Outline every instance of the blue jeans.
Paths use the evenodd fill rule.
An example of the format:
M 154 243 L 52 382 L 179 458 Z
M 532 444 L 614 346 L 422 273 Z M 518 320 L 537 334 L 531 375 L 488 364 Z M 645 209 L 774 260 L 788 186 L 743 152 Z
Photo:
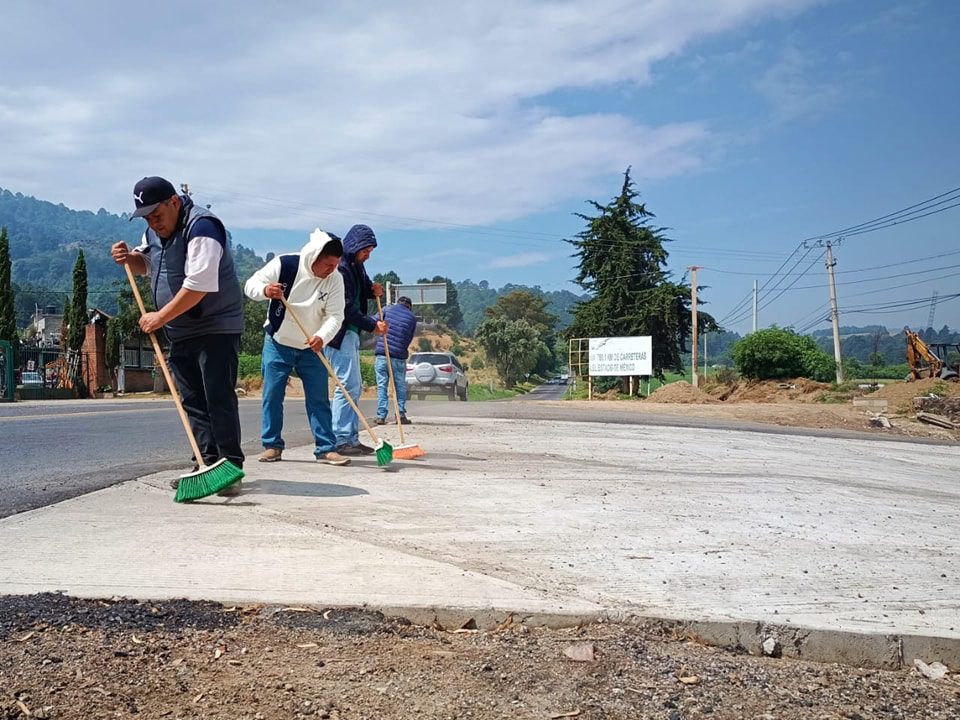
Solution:
M 267 334 L 264 339 L 262 358 L 263 387 L 262 392 L 262 443 L 265 448 L 284 449 L 285 444 L 282 437 L 283 417 L 283 406 L 287 381 L 292 370 L 296 371 L 303 384 L 306 412 L 316 444 L 315 456 L 320 457 L 325 453 L 334 450 L 336 446 L 332 427 L 330 402 L 328 396 L 328 374 L 322 362 L 311 349 L 297 349 L 275 341 Z
M 389 411 L 388 400 L 389 376 L 386 357 L 378 355 L 375 360 L 375 365 L 378 393 L 377 418 L 386 418 Z M 394 385 L 400 414 L 405 416 L 406 410 L 405 404 L 407 395 L 406 380 L 406 361 L 402 359 L 390 358 L 394 377 Z
M 340 348 L 326 347 L 325 354 L 333 369 L 342 384 L 355 402 L 359 400 L 362 389 L 361 380 L 359 346 L 360 348 L 359 334 L 348 330 L 344 335 Z M 348 445 L 353 446 L 359 444 L 358 427 L 359 421 L 357 416 L 338 386 L 334 392 L 332 407 L 333 430 L 337 446 Z

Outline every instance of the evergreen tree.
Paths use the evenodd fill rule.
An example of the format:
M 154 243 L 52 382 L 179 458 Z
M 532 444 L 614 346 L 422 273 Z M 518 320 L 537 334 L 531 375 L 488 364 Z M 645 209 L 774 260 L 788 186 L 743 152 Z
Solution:
M 651 225 L 653 214 L 647 210 L 645 204 L 637 202 L 638 195 L 627 168 L 620 194 L 604 206 L 594 201 L 587 201 L 598 213 L 595 217 L 577 213 L 588 225 L 574 240 L 566 240 L 577 249 L 575 255 L 579 260 L 579 270 L 575 281 L 592 295 L 591 299 L 577 305 L 574 310 L 574 320 L 567 332 L 568 337 L 652 336 L 654 374 L 662 378 L 666 369 L 681 371 L 681 357 L 691 328 L 689 284 L 671 282 L 671 274 L 667 269 L 667 258 L 665 229 Z M 701 329 L 717 329 L 716 322 L 704 312 L 699 316 Z
M 68 349 L 78 353 L 82 348 L 85 337 L 88 318 L 87 311 L 87 274 L 84 254 L 81 248 L 73 269 L 73 291 L 69 313 L 70 324 L 68 342 Z
M 9 239 L 7 229 L 4 225 L 0 230 L 0 340 L 10 341 L 15 357 L 18 349 L 19 339 L 17 331 L 14 293 L 11 278 L 11 262 L 9 248 Z
M 385 273 L 377 273 L 373 278 L 373 282 L 381 284 L 384 288 L 385 292 L 387 283 L 394 285 L 401 284 L 401 280 L 398 274 L 395 271 L 391 270 Z

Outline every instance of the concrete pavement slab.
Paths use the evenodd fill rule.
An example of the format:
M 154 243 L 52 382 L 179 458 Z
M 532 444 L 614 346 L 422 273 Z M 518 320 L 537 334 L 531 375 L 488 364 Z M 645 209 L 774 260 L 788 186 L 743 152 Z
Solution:
M 407 432 L 429 455 L 379 470 L 372 458 L 361 458 L 345 469 L 316 464 L 308 447 L 288 450 L 279 464 L 250 463 L 242 496 L 181 506 L 171 503 L 167 472 L 0 521 L 0 593 L 61 589 L 81 595 L 184 596 L 230 601 L 492 609 L 531 613 L 659 617 L 697 623 L 734 639 L 781 625 L 844 637 L 869 636 L 878 642 L 878 653 L 903 653 L 905 636 L 918 646 L 937 638 L 943 657 L 960 650 L 960 448 L 731 431 L 571 422 L 423 418 Z

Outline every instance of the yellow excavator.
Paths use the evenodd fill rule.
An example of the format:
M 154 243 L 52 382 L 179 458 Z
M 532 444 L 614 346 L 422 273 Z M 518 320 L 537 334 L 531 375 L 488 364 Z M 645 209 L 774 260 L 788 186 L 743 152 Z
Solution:
M 952 350 L 960 354 L 960 343 L 926 343 L 913 331 L 905 330 L 906 338 L 906 357 L 910 370 L 907 380 L 915 380 L 925 378 L 937 378 L 954 381 L 960 380 L 960 361 L 952 368 L 948 363 L 949 355 Z

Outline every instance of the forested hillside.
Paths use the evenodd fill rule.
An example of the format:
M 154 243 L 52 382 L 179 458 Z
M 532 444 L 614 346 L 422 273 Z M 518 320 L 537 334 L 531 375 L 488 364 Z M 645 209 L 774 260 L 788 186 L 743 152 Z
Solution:
M 65 206 L 0 189 L 0 225 L 8 229 L 18 327 L 25 327 L 37 306 L 53 305 L 61 313 L 72 287 L 71 274 L 79 248 L 84 250 L 88 279 L 88 303 L 109 312 L 115 311 L 118 288 L 126 286 L 125 276 L 110 258 L 109 247 L 119 239 L 137 245 L 145 227 L 143 220 L 128 221 L 127 215 L 114 215 L 101 208 L 97 212 L 73 210 Z M 234 246 L 239 277 L 244 280 L 265 262 L 253 252 L 241 246 Z

